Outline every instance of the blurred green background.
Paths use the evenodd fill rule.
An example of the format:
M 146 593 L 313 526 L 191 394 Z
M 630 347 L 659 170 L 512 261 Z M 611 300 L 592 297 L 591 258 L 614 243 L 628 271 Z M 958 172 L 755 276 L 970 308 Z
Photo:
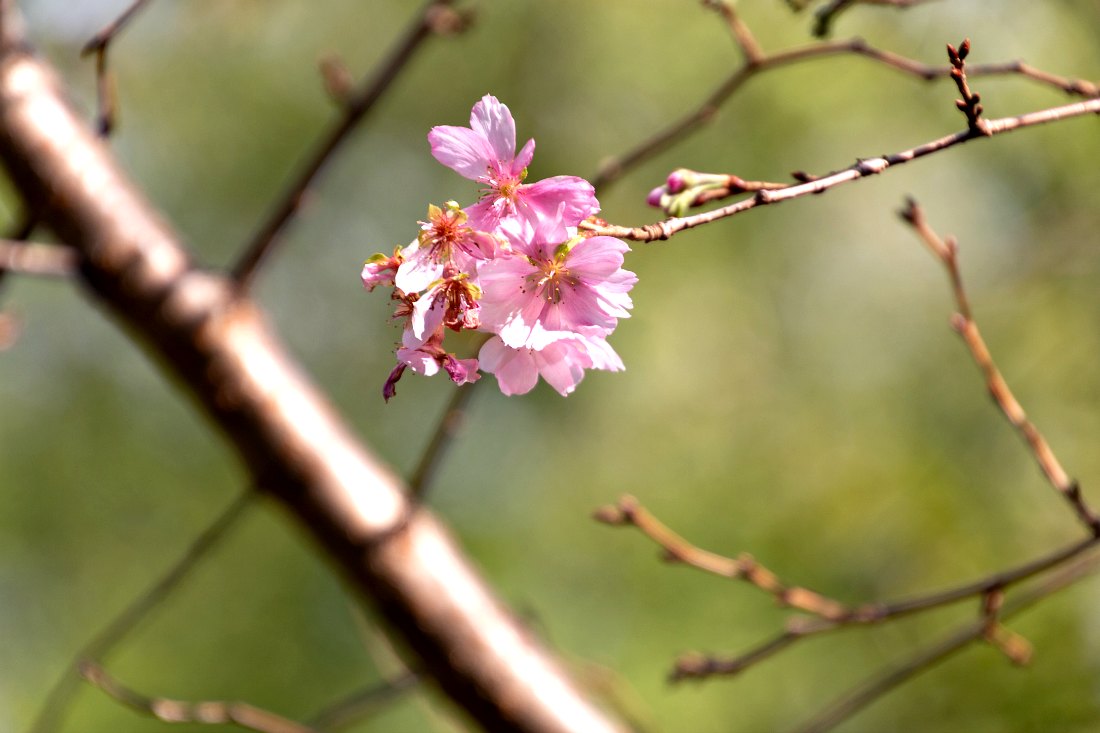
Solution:
M 749 213 L 661 243 L 635 246 L 626 265 L 638 273 L 634 314 L 611 339 L 628 366 L 624 374 L 592 373 L 567 400 L 542 385 L 526 397 L 504 398 L 487 377 L 430 499 L 498 590 L 586 678 L 611 686 L 650 731 L 768 731 L 789 727 L 853 684 L 975 614 L 974 603 L 889 626 L 809 641 L 739 677 L 670 687 L 664 679 L 679 652 L 741 652 L 777 632 L 787 615 L 757 590 L 665 564 L 636 532 L 598 526 L 588 515 L 627 491 L 700 546 L 730 555 L 747 550 L 783 577 L 849 602 L 895 598 L 951 585 L 1030 558 L 1080 536 L 1074 520 L 986 396 L 979 375 L 947 323 L 952 307 L 943 271 L 895 216 L 906 194 L 919 198 L 937 230 L 956 234 L 976 317 L 1010 384 L 1091 500 L 1100 501 L 1100 292 L 1099 121 L 1089 117 L 976 143 L 819 196 Z M 434 124 L 465 124 L 473 101 L 490 92 L 512 107 L 521 141 L 538 140 L 531 176 L 585 175 L 695 105 L 740 62 L 721 19 L 690 0 L 483 0 L 467 35 L 430 42 L 336 161 L 259 282 L 259 296 L 291 348 L 385 462 L 410 471 L 452 389 L 448 383 L 407 375 L 390 405 L 379 397 L 397 338 L 385 293 L 364 294 L 357 275 L 365 257 L 411 240 L 429 202 L 472 201 L 474 186 L 433 161 L 424 136 Z M 0 355 L 0 732 L 26 729 L 43 694 L 77 648 L 166 567 L 245 482 L 230 453 L 142 353 L 75 286 L 22 279 L 7 282 L 2 303 L 22 321 L 20 340 Z M 357 77 L 372 68 L 416 11 L 411 2 L 163 1 L 155 1 L 111 50 L 122 110 L 113 149 L 206 264 L 227 265 L 334 112 L 315 71 L 318 57 L 338 53 Z M 331 571 L 285 515 L 262 504 L 110 660 L 109 669 L 143 691 L 182 699 L 243 699 L 296 718 L 378 678 L 360 620 Z M 794 168 L 822 173 L 962 129 L 950 81 L 922 82 L 858 58 L 837 57 L 755 78 L 708 127 L 600 194 L 604 217 L 622 225 L 653 221 L 644 195 L 679 165 L 780 181 Z M 1010 623 L 1037 646 L 1033 665 L 1021 671 L 989 647 L 974 647 L 847 722 L 842 731 L 1086 731 L 1100 727 L 1100 584 L 1087 581 Z M 928 63 L 944 63 L 944 43 L 973 39 L 973 63 L 1020 58 L 1068 77 L 1100 78 L 1100 7 L 1095 0 L 943 0 L 906 11 L 860 7 L 840 17 L 834 36 L 863 35 L 873 44 Z M 24 0 L 34 42 L 60 69 L 81 109 L 94 110 L 93 64 L 78 57 L 81 44 L 128 4 L 126 0 Z M 768 50 L 808 42 L 811 19 L 776 0 L 742 0 L 738 7 Z M 415 693 L 351 730 L 451 731 L 457 726 L 431 694 Z M 973 80 L 991 117 L 1063 104 L 1065 95 L 1017 78 Z M 167 729 L 83 688 L 65 730 L 146 732 Z M 3 198 L 12 221 L 20 211 L 10 192 Z

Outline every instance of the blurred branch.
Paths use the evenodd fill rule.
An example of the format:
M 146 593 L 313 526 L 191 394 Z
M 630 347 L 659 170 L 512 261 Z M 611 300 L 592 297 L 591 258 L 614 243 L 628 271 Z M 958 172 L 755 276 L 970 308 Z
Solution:
M 424 450 L 416 469 L 408 481 L 410 496 L 420 501 L 424 499 L 448 448 L 462 429 L 465 419 L 465 413 L 476 387 L 476 382 L 457 387 L 453 390 L 449 401 L 437 423 L 431 438 Z
M 101 136 L 108 136 L 115 126 L 117 115 L 117 100 L 112 76 L 109 69 L 107 59 L 109 46 L 123 29 L 144 6 L 148 4 L 149 0 L 134 0 L 128 8 L 87 42 L 81 52 L 81 56 L 95 55 L 96 63 L 96 81 L 98 112 L 96 129 Z
M 419 669 L 484 729 L 560 733 L 609 733 L 622 727 L 590 703 L 547 651 L 526 633 L 468 562 L 445 529 L 426 509 L 410 506 L 402 482 L 354 436 L 324 396 L 309 381 L 268 326 L 262 309 L 228 278 L 195 264 L 175 233 L 120 170 L 107 149 L 86 128 L 69 106 L 52 69 L 28 51 L 10 5 L 0 5 L 0 156 L 19 194 L 29 201 L 52 200 L 43 221 L 84 258 L 80 272 L 88 294 L 101 302 L 152 355 L 172 383 L 184 389 L 237 453 L 253 483 L 282 504 L 364 599 L 369 599 L 418 661 Z
M 989 137 L 1025 128 L 1086 115 L 1100 113 L 1100 97 L 1012 117 L 986 120 L 981 132 L 968 129 L 901 152 L 885 156 L 858 160 L 856 164 L 840 171 L 819 177 L 806 176 L 808 181 L 776 190 L 758 190 L 753 197 L 721 208 L 690 216 L 672 218 L 639 227 L 628 227 L 582 222 L 580 227 L 596 235 L 607 235 L 629 240 L 645 242 L 668 239 L 679 232 L 735 215 L 760 206 L 779 203 L 811 194 L 819 194 L 841 184 L 848 183 L 950 148 L 977 138 Z
M 853 55 L 860 56 L 926 81 L 951 76 L 952 66 L 931 66 L 897 54 L 875 48 L 859 37 L 843 41 L 819 42 L 769 54 L 753 55 L 742 46 L 746 59 L 697 108 L 654 134 L 626 152 L 603 162 L 592 181 L 597 189 L 604 189 L 635 167 L 668 149 L 714 119 L 721 107 L 751 78 L 782 67 L 835 55 Z M 1017 75 L 1057 88 L 1069 94 L 1090 97 L 1100 96 L 1100 86 L 1092 82 L 1062 77 L 1038 70 L 1020 60 L 1000 63 L 971 65 L 968 70 L 969 76 Z M 707 6 L 725 7 L 723 0 L 708 0 Z
M 1019 583 L 1063 565 L 1100 544 L 1100 537 L 1089 537 L 1023 564 L 993 573 L 981 579 L 944 590 L 895 602 L 876 602 L 850 606 L 805 588 L 784 585 L 769 571 L 761 567 L 748 554 L 732 559 L 700 549 L 675 533 L 646 510 L 632 497 L 624 497 L 614 506 L 603 507 L 594 514 L 597 521 L 616 526 L 634 526 L 663 549 L 667 560 L 683 563 L 725 578 L 744 580 L 773 596 L 780 605 L 810 613 L 812 617 L 796 616 L 788 619 L 783 632 L 746 653 L 730 658 L 696 654 L 688 654 L 678 660 L 670 677 L 674 680 L 736 674 L 768 658 L 803 638 L 853 626 L 877 624 L 970 599 L 981 599 L 985 610 L 988 599 Z M 1005 636 L 1002 632 L 991 626 L 991 636 Z
M 796 729 L 796 733 L 823 733 L 832 729 L 903 683 L 943 661 L 973 642 L 985 638 L 988 632 L 985 618 L 960 628 L 938 643 L 919 652 L 906 661 L 872 677 L 835 701 Z M 1100 556 L 1094 555 L 1080 559 L 1030 588 L 1025 590 L 1004 605 L 999 614 L 1001 618 L 1009 618 L 1057 592 L 1096 572 L 1100 560 Z
M 406 693 L 418 687 L 420 680 L 419 676 L 410 670 L 399 675 L 357 691 L 331 704 L 310 718 L 308 725 L 319 730 L 335 730 L 354 723 L 378 711 L 379 708 L 396 700 Z
M 207 701 L 191 702 L 147 696 L 127 687 L 112 677 L 99 665 L 89 660 L 80 664 L 80 673 L 89 682 L 119 702 L 137 711 L 168 723 L 233 724 L 239 727 L 259 733 L 318 733 L 316 729 L 306 726 L 273 713 L 242 702 Z
M 220 542 L 236 524 L 255 496 L 255 492 L 246 489 L 224 509 L 209 526 L 204 529 L 169 569 L 137 597 L 82 647 L 43 700 L 36 718 L 28 733 L 50 733 L 59 730 L 77 687 L 76 672 L 82 660 L 91 659 L 103 663 L 111 651 L 121 643 L 153 609 L 166 600 L 190 573 Z
M 322 138 L 278 199 L 267 218 L 259 227 L 233 269 L 233 278 L 242 289 L 247 289 L 259 265 L 276 245 L 283 230 L 297 213 L 307 193 L 328 161 L 375 105 L 408 64 L 425 41 L 434 35 L 459 33 L 465 28 L 471 18 L 449 7 L 454 0 L 432 0 L 426 4 L 390 54 L 375 71 L 357 90 L 348 93 L 343 100 L 341 116 Z
M 953 238 L 942 240 L 928 224 L 922 209 L 911 198 L 900 215 L 914 230 L 945 268 L 950 278 L 958 312 L 952 317 L 952 327 L 962 338 L 985 379 L 988 391 L 1008 421 L 1022 436 L 1047 480 L 1069 504 L 1078 518 L 1089 530 L 1093 537 L 1100 537 L 1100 518 L 1085 500 L 1077 482 L 1070 477 L 1039 430 L 1029 419 L 997 367 L 973 318 L 957 264 L 958 244 Z
M 763 60 L 765 54 L 746 23 L 740 17 L 736 10 L 733 0 L 703 0 L 703 5 L 716 11 L 726 20 L 735 43 L 739 46 L 746 64 L 758 64 Z
M 625 495 L 616 506 L 602 508 L 594 514 L 597 520 L 610 525 L 633 525 L 663 549 L 666 561 L 683 563 L 725 578 L 742 580 L 773 596 L 781 606 L 796 608 L 826 619 L 839 619 L 848 614 L 847 608 L 839 602 L 802 587 L 784 585 L 772 572 L 762 566 L 746 553 L 734 559 L 718 555 L 696 547 L 675 533 L 641 506 L 635 498 Z
M 814 12 L 815 20 L 813 30 L 813 34 L 818 37 L 824 37 L 828 35 L 831 29 L 831 25 L 842 12 L 857 5 L 869 5 L 886 6 L 904 9 L 934 1 L 935 0 L 832 0 Z
M 78 254 L 66 246 L 40 243 L 31 243 L 20 240 L 0 239 L 0 272 L 7 272 L 24 275 L 68 278 L 75 274 L 79 259 Z

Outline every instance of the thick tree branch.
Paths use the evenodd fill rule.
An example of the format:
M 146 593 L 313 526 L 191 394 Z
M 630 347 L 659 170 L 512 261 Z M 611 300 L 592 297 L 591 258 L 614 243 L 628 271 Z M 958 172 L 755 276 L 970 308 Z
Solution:
M 81 275 L 92 296 L 117 317 L 157 360 L 164 372 L 182 386 L 238 453 L 255 484 L 271 494 L 324 550 L 352 585 L 370 599 L 419 659 L 418 666 L 483 727 L 492 730 L 602 732 L 619 728 L 584 699 L 555 663 L 497 600 L 431 513 L 410 507 L 401 482 L 353 436 L 329 404 L 301 372 L 267 324 L 260 309 L 226 277 L 197 268 L 175 234 L 120 171 L 105 148 L 67 106 L 52 71 L 25 49 L 7 3 L 0 16 L 0 34 L 7 42 L 0 53 L 0 155 L 19 191 L 30 200 L 52 200 L 45 221 L 82 255 Z

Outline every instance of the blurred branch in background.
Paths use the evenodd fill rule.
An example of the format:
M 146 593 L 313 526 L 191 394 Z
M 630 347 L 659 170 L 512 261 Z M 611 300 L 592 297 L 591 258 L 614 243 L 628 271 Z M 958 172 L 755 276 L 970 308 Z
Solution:
M 969 141 L 1081 116 L 1100 113 L 1100 97 L 1089 100 L 1037 111 L 1017 116 L 989 120 L 984 119 L 975 127 L 931 141 L 910 149 L 882 157 L 860 159 L 850 167 L 818 177 L 799 172 L 795 177 L 808 179 L 805 183 L 793 184 L 780 189 L 760 188 L 752 197 L 721 208 L 689 216 L 675 217 L 639 227 L 628 227 L 602 223 L 582 222 L 582 228 L 594 235 L 611 236 L 634 241 L 649 242 L 668 239 L 677 233 L 742 213 L 760 206 L 779 203 L 809 195 L 822 193 L 836 186 L 881 173 L 890 168 L 946 150 Z M 725 174 L 716 174 L 723 179 L 729 179 Z M 704 196 L 701 200 L 708 201 L 713 198 Z
M 985 379 L 987 390 L 1006 418 L 1025 441 L 1045 477 L 1057 492 L 1067 501 L 1077 517 L 1086 527 L 1093 537 L 1100 537 L 1100 518 L 1086 501 L 1077 482 L 1070 477 L 1039 430 L 1029 419 L 994 362 L 972 315 L 957 263 L 958 245 L 954 238 L 941 239 L 928 224 L 921 207 L 911 198 L 900 215 L 916 232 L 929 249 L 944 266 L 951 281 L 957 312 L 952 318 L 952 327 L 960 335 Z
M 111 676 L 101 666 L 89 661 L 80 664 L 80 673 L 88 681 L 119 702 L 137 711 L 168 723 L 194 723 L 218 725 L 229 724 L 258 733 L 320 733 L 317 729 L 303 725 L 274 713 L 243 702 L 211 701 L 184 701 L 158 697 L 151 697 L 127 687 Z
M 907 681 L 941 663 L 973 642 L 981 640 L 988 634 L 988 621 L 983 618 L 948 635 L 941 641 L 912 656 L 909 660 L 871 677 L 863 684 L 839 698 L 795 730 L 794 733 L 825 733 Z M 999 617 L 1005 619 L 1013 616 L 1075 583 L 1096 573 L 1100 556 L 1082 557 L 1017 595 L 1000 610 Z
M 472 13 L 451 8 L 453 0 L 432 0 L 423 7 L 388 57 L 356 90 L 345 89 L 343 81 L 333 85 L 336 74 L 331 60 L 322 64 L 322 77 L 330 94 L 340 94 L 341 116 L 324 135 L 277 200 L 266 220 L 262 222 L 233 268 L 233 278 L 243 290 L 247 288 L 261 263 L 276 245 L 283 230 L 298 212 L 310 188 L 326 164 L 404 70 L 423 43 L 434 35 L 447 36 L 463 32 L 472 21 Z
M 553 732 L 622 730 L 622 726 L 596 708 L 544 649 L 521 628 L 429 511 L 409 505 L 402 483 L 353 434 L 322 395 L 305 376 L 266 323 L 260 306 L 241 293 L 237 282 L 193 264 L 190 252 L 66 103 L 53 70 L 30 52 L 20 33 L 22 25 L 11 6 L 0 6 L 0 153 L 18 191 L 32 201 L 48 191 L 57 203 L 46 211 L 46 223 L 85 257 L 81 273 L 88 290 L 160 358 L 157 362 L 234 447 L 253 483 L 281 502 L 356 589 L 369 600 L 415 653 L 424 670 L 468 715 L 486 728 Z
M 243 492 L 232 502 L 201 532 L 169 569 L 87 642 L 79 650 L 42 701 L 36 718 L 28 733 L 53 733 L 60 730 L 77 688 L 79 666 L 85 662 L 95 665 L 103 664 L 114 649 L 125 640 L 152 611 L 169 598 L 200 562 L 208 556 L 236 525 L 256 496 L 254 491 L 248 490 Z
M 860 56 L 926 81 L 949 77 L 954 66 L 931 66 L 898 54 L 876 48 L 860 38 L 831 42 L 821 42 L 769 54 L 762 51 L 746 25 L 740 19 L 732 3 L 725 0 L 705 0 L 704 5 L 719 10 L 730 25 L 734 36 L 745 58 L 742 64 L 730 75 L 695 109 L 622 154 L 602 162 L 593 180 L 597 190 L 605 189 L 635 167 L 670 148 L 715 118 L 722 106 L 752 78 L 778 68 L 835 55 L 853 55 Z M 1094 97 L 1100 94 L 1100 88 L 1093 82 L 1062 77 L 1036 69 L 1021 61 L 970 65 L 967 72 L 972 76 L 1019 75 L 1077 96 Z
M 675 681 L 737 674 L 808 637 L 856 625 L 879 624 L 969 599 L 980 599 L 981 620 L 915 657 L 913 661 L 873 679 L 799 729 L 806 731 L 827 731 L 910 677 L 940 661 L 972 641 L 982 639 L 999 649 L 1015 664 L 1027 664 L 1032 653 L 1029 641 L 1002 626 L 1001 619 L 1092 572 L 1098 558 L 1079 559 L 1100 543 L 1100 522 L 1037 428 L 1027 418 L 992 359 L 975 322 L 958 265 L 958 243 L 952 238 L 944 240 L 930 227 L 920 206 L 910 198 L 901 214 L 948 273 L 957 310 L 952 322 L 984 375 L 988 391 L 1013 427 L 1020 433 L 1046 478 L 1069 503 L 1078 519 L 1090 530 L 1090 536 L 1049 554 L 958 587 L 892 603 L 870 603 L 851 607 L 806 588 L 786 585 L 747 553 L 732 559 L 700 549 L 675 533 L 640 505 L 634 497 L 624 496 L 616 505 L 599 508 L 593 518 L 613 526 L 634 526 L 664 550 L 666 561 L 686 564 L 724 578 L 743 580 L 772 596 L 778 605 L 802 611 L 812 616 L 788 618 L 784 631 L 746 653 L 730 659 L 694 654 L 679 659 L 670 678 Z M 1005 593 L 1014 586 L 1044 573 L 1052 573 L 1047 580 L 1005 606 Z M 959 105 L 971 121 L 970 134 L 981 135 L 985 122 L 979 119 L 980 110 L 967 103 Z M 963 98 L 977 100 L 964 90 Z
M 96 62 L 96 86 L 98 107 L 96 129 L 101 136 L 109 136 L 117 121 L 117 96 L 113 77 L 108 66 L 108 49 L 118 35 L 142 8 L 148 4 L 149 0 L 135 0 L 119 16 L 100 31 L 85 45 L 81 52 L 82 56 L 94 55 Z

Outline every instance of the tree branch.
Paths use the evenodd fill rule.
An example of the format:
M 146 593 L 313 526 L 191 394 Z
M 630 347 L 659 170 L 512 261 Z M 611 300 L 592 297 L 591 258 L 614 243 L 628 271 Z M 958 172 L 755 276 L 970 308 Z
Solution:
M 880 173 L 890 168 L 942 151 L 971 140 L 998 135 L 1029 127 L 1100 112 L 1100 97 L 1012 117 L 985 120 L 980 132 L 969 129 L 931 141 L 911 149 L 881 157 L 862 159 L 848 168 L 820 177 L 812 177 L 806 182 L 775 190 L 760 190 L 752 197 L 721 208 L 685 217 L 676 217 L 640 227 L 628 227 L 582 222 L 580 227 L 594 235 L 604 235 L 642 242 L 668 239 L 679 232 L 741 213 L 759 206 L 780 203 L 807 195 L 822 193 L 836 186 Z
M 1100 537 L 1100 518 L 1086 501 L 1077 482 L 1070 477 L 1040 431 L 1029 419 L 996 365 L 972 315 L 959 270 L 957 260 L 958 246 L 954 239 L 943 240 L 929 227 L 922 209 L 911 198 L 900 216 L 909 224 L 945 268 L 951 281 L 957 309 L 952 319 L 952 326 L 965 343 L 975 363 L 983 374 L 988 392 L 1009 422 L 1025 441 L 1045 477 L 1055 490 L 1067 501 L 1077 517 L 1088 529 L 1093 537 Z
M 77 679 L 74 675 L 83 659 L 104 662 L 107 656 L 148 614 L 174 591 L 193 569 L 226 535 L 244 513 L 255 495 L 252 490 L 244 491 L 204 529 L 170 568 L 95 635 L 80 649 L 46 696 L 30 729 L 30 733 L 49 733 L 60 728 L 76 688 Z
M 861 38 L 854 38 L 844 41 L 820 42 L 748 59 L 733 72 L 695 109 L 619 156 L 603 162 L 593 180 L 597 190 L 606 188 L 630 170 L 669 148 L 692 132 L 713 120 L 722 106 L 751 78 L 772 70 L 824 57 L 839 55 L 857 55 L 926 81 L 950 76 L 953 66 L 931 66 L 909 58 L 873 47 Z M 1015 74 L 1075 95 L 1093 97 L 1100 95 L 1100 86 L 1092 82 L 1067 78 L 1041 71 L 1021 61 L 972 65 L 967 70 L 970 76 L 1006 75 Z
M 117 701 L 137 711 L 168 723 L 230 724 L 258 733 L 319 733 L 316 729 L 301 724 L 268 711 L 243 702 L 209 701 L 193 702 L 146 696 L 124 685 L 107 673 L 103 667 L 91 661 L 85 661 L 80 666 L 80 673 L 89 682 Z
M 371 110 L 425 41 L 435 33 L 453 33 L 463 29 L 466 19 L 449 8 L 453 0 L 430 0 L 423 8 L 389 56 L 374 73 L 358 90 L 348 95 L 344 101 L 341 116 L 319 142 L 295 176 L 288 184 L 265 221 L 259 227 L 233 269 L 233 277 L 242 289 L 247 288 L 261 263 L 275 246 L 283 230 L 297 213 L 306 193 L 336 151 Z
M 306 378 L 267 325 L 259 306 L 241 293 L 232 280 L 195 266 L 176 235 L 120 171 L 103 145 L 91 135 L 66 103 L 51 70 L 27 51 L 9 6 L 0 5 L 0 33 L 7 42 L 0 52 L 0 157 L 22 195 L 33 201 L 52 193 L 44 221 L 83 256 L 82 277 L 90 292 L 155 356 L 162 370 L 184 389 L 236 450 L 252 480 L 284 506 L 363 596 L 369 598 L 419 660 L 420 668 L 475 720 L 489 730 L 602 733 L 621 729 L 581 695 L 574 684 L 493 595 L 431 513 L 409 506 L 402 483 L 352 435 L 327 401 Z

